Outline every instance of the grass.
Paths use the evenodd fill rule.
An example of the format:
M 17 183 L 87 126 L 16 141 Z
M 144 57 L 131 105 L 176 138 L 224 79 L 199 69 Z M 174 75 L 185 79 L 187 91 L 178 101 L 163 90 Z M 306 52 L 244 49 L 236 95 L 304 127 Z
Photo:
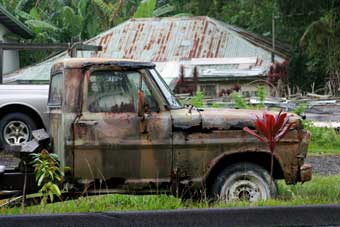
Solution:
M 310 131 L 311 135 L 311 141 L 309 145 L 309 153 L 312 154 L 340 154 L 340 134 L 339 134 L 332 128 L 322 127 L 315 127 L 312 122 L 308 121 L 304 121 L 304 125 L 306 129 Z
M 256 203 L 238 202 L 231 203 L 227 205 L 223 203 L 208 204 L 207 202 L 201 202 L 189 200 L 182 200 L 172 196 L 162 195 L 145 195 L 141 196 L 131 195 L 104 195 L 84 197 L 74 200 L 66 201 L 47 205 L 43 207 L 39 205 L 27 207 L 24 209 L 18 207 L 12 208 L 0 208 L 0 215 L 31 214 L 55 213 L 76 212 L 94 212 L 117 211 L 160 210 L 185 209 L 190 208 L 207 208 L 212 207 L 216 208 L 229 207 L 244 207 L 294 205 L 323 204 L 329 204 L 340 203 L 340 175 L 324 177 L 317 176 L 311 181 L 306 183 L 289 186 L 282 181 L 278 183 L 279 196 L 275 200 L 261 201 Z
M 314 155 L 333 154 L 339 154 L 340 156 L 340 146 L 336 146 L 322 145 L 315 143 L 312 141 L 309 145 L 309 146 L 308 150 L 309 154 Z

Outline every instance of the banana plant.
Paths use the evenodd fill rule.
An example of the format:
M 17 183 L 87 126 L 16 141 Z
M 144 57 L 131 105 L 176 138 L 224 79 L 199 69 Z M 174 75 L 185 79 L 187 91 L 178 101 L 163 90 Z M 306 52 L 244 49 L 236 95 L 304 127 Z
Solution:
M 260 141 L 266 144 L 271 154 L 270 178 L 270 189 L 272 187 L 274 156 L 275 149 L 279 141 L 285 136 L 288 131 L 292 126 L 292 123 L 289 123 L 289 118 L 286 113 L 281 110 L 276 116 L 273 114 L 264 112 L 262 118 L 258 116 L 255 122 L 256 132 L 246 127 L 243 128 L 244 131 L 255 137 Z
M 135 18 L 152 17 L 153 17 L 154 9 L 155 11 L 157 1 L 155 0 L 144 0 L 142 1 L 141 1 L 136 11 L 133 16 Z

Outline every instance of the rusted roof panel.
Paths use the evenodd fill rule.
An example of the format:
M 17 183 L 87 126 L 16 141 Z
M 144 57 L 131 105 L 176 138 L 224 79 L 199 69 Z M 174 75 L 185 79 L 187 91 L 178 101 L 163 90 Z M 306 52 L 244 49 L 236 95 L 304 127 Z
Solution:
M 258 36 L 240 29 L 208 17 L 171 17 L 167 18 L 151 18 L 131 19 L 85 42 L 87 44 L 103 46 L 103 51 L 97 52 L 78 52 L 78 57 L 102 57 L 121 58 L 145 61 L 151 61 L 160 63 L 174 61 L 189 61 L 195 58 L 260 58 L 262 67 L 268 67 L 271 63 L 271 57 L 270 46 L 266 40 Z M 8 77 L 15 75 L 22 80 L 33 80 L 37 77 L 42 78 L 49 79 L 51 60 L 49 60 L 31 68 L 18 71 Z M 277 51 L 276 60 L 282 63 L 284 55 Z M 63 54 L 58 57 L 63 58 L 67 54 Z
M 100 45 L 104 46 L 103 51 L 97 56 L 106 56 L 158 62 L 175 61 L 189 60 L 193 58 L 218 58 L 241 57 L 259 57 L 266 60 L 271 60 L 268 50 L 270 47 L 265 39 L 260 39 L 253 34 L 226 24 L 208 17 L 191 17 L 171 18 L 156 18 L 132 19 L 104 33 L 89 41 L 89 44 Z

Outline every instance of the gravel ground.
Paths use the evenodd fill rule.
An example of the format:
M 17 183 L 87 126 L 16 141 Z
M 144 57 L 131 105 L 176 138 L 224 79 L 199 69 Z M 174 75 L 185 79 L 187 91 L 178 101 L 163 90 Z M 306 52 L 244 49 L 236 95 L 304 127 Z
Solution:
M 328 176 L 329 175 L 336 175 L 340 174 L 340 155 L 322 155 L 318 156 L 309 156 L 304 162 L 312 164 L 313 168 L 313 174 L 324 175 Z

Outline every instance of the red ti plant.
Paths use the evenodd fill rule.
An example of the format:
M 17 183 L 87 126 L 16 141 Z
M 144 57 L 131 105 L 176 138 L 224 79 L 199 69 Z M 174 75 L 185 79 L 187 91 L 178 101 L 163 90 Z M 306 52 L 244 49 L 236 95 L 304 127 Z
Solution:
M 282 109 L 276 116 L 272 114 L 264 112 L 262 118 L 257 117 L 255 124 L 257 133 L 247 127 L 244 127 L 243 130 L 255 137 L 260 141 L 266 144 L 271 154 L 271 161 L 270 178 L 271 176 L 270 183 L 270 188 L 272 189 L 273 168 L 273 164 L 275 148 L 278 143 L 284 136 L 292 126 L 292 123 L 288 123 L 289 119 L 287 116 L 287 113 L 283 113 Z

